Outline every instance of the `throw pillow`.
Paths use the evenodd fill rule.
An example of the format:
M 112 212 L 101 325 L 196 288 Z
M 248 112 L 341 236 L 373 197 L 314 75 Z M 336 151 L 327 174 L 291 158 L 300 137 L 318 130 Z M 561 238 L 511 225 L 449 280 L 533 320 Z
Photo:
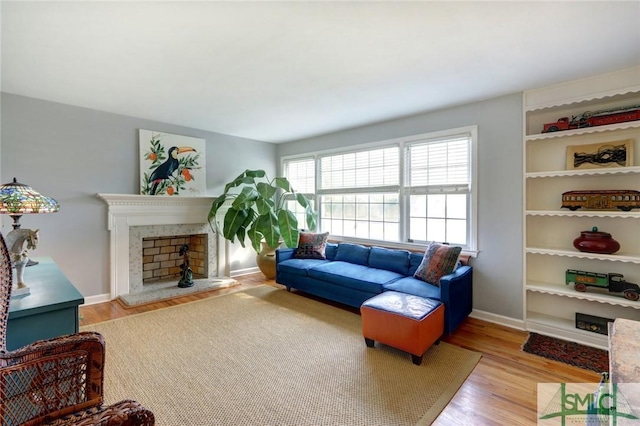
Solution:
M 295 253 L 294 258 L 305 259 L 326 259 L 325 254 L 325 249 L 329 233 L 328 232 L 319 234 L 308 232 L 300 232 L 299 237 L 298 245 Z
M 439 286 L 440 278 L 453 272 L 456 268 L 459 256 L 461 252 L 461 247 L 457 246 L 451 246 L 439 243 L 431 242 L 425 251 L 424 256 L 413 277 L 434 285 Z

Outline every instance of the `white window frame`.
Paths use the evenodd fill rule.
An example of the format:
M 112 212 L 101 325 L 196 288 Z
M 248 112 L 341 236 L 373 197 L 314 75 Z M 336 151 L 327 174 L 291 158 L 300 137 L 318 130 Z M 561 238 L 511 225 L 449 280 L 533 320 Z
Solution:
M 408 221 L 409 217 L 408 206 L 409 188 L 405 186 L 406 170 L 405 154 L 407 145 L 418 142 L 443 140 L 463 135 L 470 137 L 470 181 L 467 223 L 467 244 L 462 251 L 473 256 L 477 256 L 478 237 L 477 219 L 478 215 L 477 204 L 477 163 L 478 141 L 478 125 L 463 127 L 419 134 L 406 137 L 355 145 L 345 148 L 310 152 L 303 154 L 282 157 L 280 167 L 286 177 L 286 165 L 288 161 L 315 159 L 316 194 L 304 194 L 314 200 L 317 211 L 321 214 L 320 195 L 343 193 L 343 189 L 320 190 L 320 158 L 327 155 L 338 154 L 344 154 L 371 149 L 372 150 L 392 146 L 399 146 L 399 186 L 382 186 L 378 187 L 349 189 L 349 193 L 378 193 L 390 190 L 394 191 L 398 190 L 400 205 L 400 242 L 385 241 L 336 236 L 331 236 L 331 240 L 342 241 L 349 241 L 383 245 L 391 247 L 414 249 L 418 247 L 424 247 L 424 243 L 414 243 L 408 241 Z M 322 219 L 318 217 L 318 227 Z

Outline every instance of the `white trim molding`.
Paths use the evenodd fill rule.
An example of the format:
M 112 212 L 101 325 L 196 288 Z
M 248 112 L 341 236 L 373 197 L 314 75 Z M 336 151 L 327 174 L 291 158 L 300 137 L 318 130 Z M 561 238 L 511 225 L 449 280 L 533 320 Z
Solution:
M 98 197 L 106 202 L 108 209 L 108 220 L 107 227 L 110 232 L 110 295 L 112 300 L 121 295 L 130 293 L 130 279 L 129 228 L 135 226 L 158 225 L 193 224 L 208 224 L 208 214 L 215 197 L 180 197 L 98 193 Z M 225 250 L 217 250 L 218 256 L 217 265 L 226 265 Z M 216 245 L 221 246 L 219 240 Z

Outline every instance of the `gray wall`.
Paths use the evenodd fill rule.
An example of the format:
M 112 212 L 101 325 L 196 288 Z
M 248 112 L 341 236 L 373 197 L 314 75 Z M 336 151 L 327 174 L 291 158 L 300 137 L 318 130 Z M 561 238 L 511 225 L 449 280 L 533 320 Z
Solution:
M 274 176 L 277 162 L 275 145 L 226 135 L 76 107 L 3 93 L 1 105 L 1 183 L 7 183 L 14 177 L 43 194 L 57 199 L 61 205 L 60 213 L 43 215 L 26 215 L 20 220 L 24 228 L 40 229 L 40 244 L 31 256 L 51 256 L 85 297 L 109 293 L 109 239 L 106 204 L 95 196 L 100 193 L 139 194 L 139 151 L 138 132 L 140 128 L 206 139 L 207 193 L 212 196 L 219 195 L 226 183 L 247 168 L 261 168 Z M 231 272 L 255 266 L 255 254 L 252 249 L 243 250 L 236 244 L 230 248 Z M 6 217 L 2 219 L 4 235 L 11 230 L 11 219 Z
M 319 150 L 323 150 L 470 125 L 478 125 L 479 144 L 478 149 L 478 246 L 480 253 L 472 262 L 474 269 L 474 309 L 518 319 L 522 318 L 522 103 L 521 93 L 445 110 L 408 117 L 314 138 L 278 145 L 49 102 L 2 93 L 0 183 L 9 182 L 14 176 L 44 194 L 56 198 L 61 204 L 61 211 L 57 214 L 24 216 L 21 221 L 24 227 L 41 229 L 41 242 L 33 256 L 52 256 L 85 297 L 109 293 L 108 261 L 109 245 L 105 204 L 96 197 L 96 193 L 139 194 L 138 128 L 142 128 L 202 138 L 207 142 L 207 189 L 209 195 L 217 195 L 228 181 L 247 168 L 262 168 L 274 177 L 279 157 Z M 238 271 L 255 266 L 254 253 L 236 245 L 229 248 L 230 271 Z M 11 230 L 9 218 L 3 218 L 3 233 Z
M 322 136 L 278 145 L 278 157 L 320 150 L 324 150 L 471 125 L 478 125 L 478 246 L 479 254 L 471 263 L 474 267 L 474 309 L 522 320 L 523 287 L 522 282 L 522 205 L 522 123 L 523 111 L 521 94 L 511 95 L 449 109 L 380 123 Z

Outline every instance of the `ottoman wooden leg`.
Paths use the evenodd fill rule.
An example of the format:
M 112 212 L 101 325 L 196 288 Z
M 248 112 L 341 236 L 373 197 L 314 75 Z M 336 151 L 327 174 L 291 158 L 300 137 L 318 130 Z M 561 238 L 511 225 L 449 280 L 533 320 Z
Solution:
M 423 357 L 424 356 L 420 356 L 414 355 L 412 353 L 412 362 L 416 365 L 421 365 Z
M 374 341 L 373 339 L 365 338 L 365 340 L 366 346 L 371 348 L 374 347 Z

